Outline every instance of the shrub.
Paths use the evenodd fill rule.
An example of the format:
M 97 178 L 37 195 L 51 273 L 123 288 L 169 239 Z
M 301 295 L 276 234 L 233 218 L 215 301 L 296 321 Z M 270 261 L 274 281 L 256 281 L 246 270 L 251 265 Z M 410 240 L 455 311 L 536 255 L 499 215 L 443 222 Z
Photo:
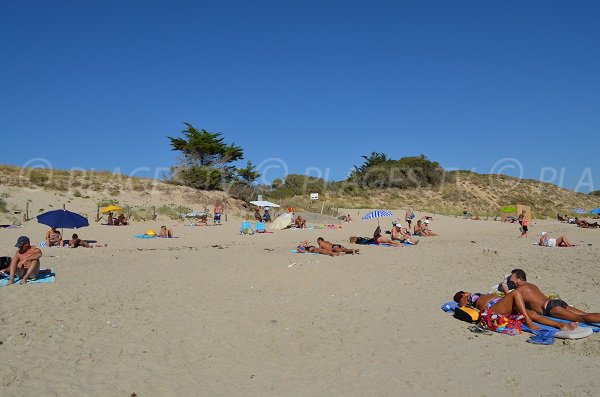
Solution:
M 49 178 L 48 174 L 47 176 L 48 171 L 47 170 L 39 169 L 32 169 L 30 173 L 29 174 L 29 181 L 33 184 L 39 186 L 43 186 L 48 182 Z
M 103 198 L 96 204 L 100 207 L 103 207 L 111 205 L 118 205 L 119 203 L 120 202 L 116 199 L 113 199 Z
M 7 206 L 7 202 L 2 198 L 0 198 L 0 213 L 7 213 L 8 211 Z
M 73 194 L 74 197 L 82 197 L 81 191 L 80 193 L 78 190 L 75 190 L 75 192 Z

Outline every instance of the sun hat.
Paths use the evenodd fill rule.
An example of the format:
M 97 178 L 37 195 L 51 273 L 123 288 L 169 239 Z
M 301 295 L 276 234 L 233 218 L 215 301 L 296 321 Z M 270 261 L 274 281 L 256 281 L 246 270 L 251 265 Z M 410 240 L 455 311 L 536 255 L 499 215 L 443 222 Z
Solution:
M 429 224 L 430 222 L 427 218 L 425 221 L 424 219 L 424 223 Z

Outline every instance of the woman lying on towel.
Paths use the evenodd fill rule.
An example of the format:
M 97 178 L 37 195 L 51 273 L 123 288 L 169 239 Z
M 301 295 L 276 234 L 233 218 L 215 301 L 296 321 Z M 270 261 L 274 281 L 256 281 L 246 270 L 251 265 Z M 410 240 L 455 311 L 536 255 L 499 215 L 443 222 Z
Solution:
M 560 247 L 571 247 L 576 246 L 570 242 L 566 236 L 561 236 L 557 238 L 549 238 L 548 232 L 542 232 L 538 243 L 540 246 L 553 247 L 555 246 Z
M 300 243 L 297 247 L 297 248 L 298 253 L 315 253 L 332 256 L 339 256 L 339 252 L 334 252 L 330 250 L 315 247 L 315 246 L 310 245 L 309 241 L 307 240 L 300 242 Z
M 491 294 L 472 293 L 463 291 L 457 292 L 454 296 L 454 301 L 461 306 L 468 306 L 476 308 L 482 313 L 482 318 L 485 314 L 488 318 L 490 314 L 495 314 L 505 316 L 513 314 L 518 314 L 522 316 L 525 323 L 528 327 L 534 330 L 540 330 L 533 322 L 532 318 L 539 323 L 563 330 L 573 330 L 578 327 L 578 323 L 565 323 L 557 322 L 526 309 L 522 295 L 518 290 L 514 290 L 503 297 Z

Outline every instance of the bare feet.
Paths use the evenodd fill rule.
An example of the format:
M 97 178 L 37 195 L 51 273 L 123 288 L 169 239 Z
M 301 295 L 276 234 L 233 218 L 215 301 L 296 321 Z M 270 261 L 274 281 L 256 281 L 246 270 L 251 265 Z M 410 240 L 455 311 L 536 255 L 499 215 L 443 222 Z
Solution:
M 359 249 L 355 249 L 354 252 L 355 254 L 359 254 Z
M 571 331 L 576 329 L 579 325 L 579 323 L 577 322 L 572 322 L 570 323 L 563 323 L 558 327 L 563 331 Z

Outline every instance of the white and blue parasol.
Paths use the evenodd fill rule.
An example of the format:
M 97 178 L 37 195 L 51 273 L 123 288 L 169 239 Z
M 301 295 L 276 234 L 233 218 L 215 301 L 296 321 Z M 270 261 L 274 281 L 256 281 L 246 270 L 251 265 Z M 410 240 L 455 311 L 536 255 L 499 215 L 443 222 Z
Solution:
M 375 210 L 369 212 L 362 217 L 362 220 L 378 219 L 380 218 L 387 217 L 391 217 L 393 216 L 392 212 L 384 210 Z M 379 226 L 379 222 L 378 220 L 378 224 Z

